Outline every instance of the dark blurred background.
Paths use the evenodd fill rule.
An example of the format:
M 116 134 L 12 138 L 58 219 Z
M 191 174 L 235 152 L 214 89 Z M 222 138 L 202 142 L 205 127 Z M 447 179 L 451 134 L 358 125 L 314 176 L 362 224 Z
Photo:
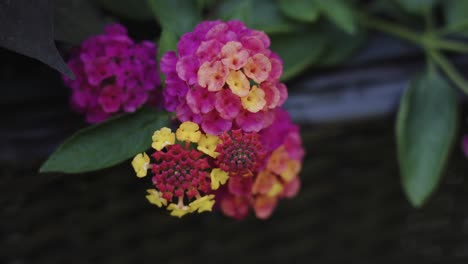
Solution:
M 408 75 L 423 59 L 402 44 L 401 55 L 373 60 L 357 60 L 349 65 L 323 72 L 317 71 L 306 74 L 293 83 L 288 107 L 302 126 L 302 134 L 307 153 L 302 174 L 303 186 L 297 198 L 281 202 L 270 220 L 262 221 L 252 217 L 240 222 L 225 217 L 218 213 L 191 215 L 179 220 L 147 203 L 143 195 L 146 186 L 133 175 L 129 164 L 97 172 L 80 175 L 38 174 L 38 167 L 62 140 L 84 125 L 81 118 L 68 109 L 68 90 L 63 86 L 59 74 L 36 61 L 4 50 L 0 51 L 0 76 L 2 91 L 0 116 L 3 123 L 0 133 L 0 263 L 184 263 L 195 262 L 218 263 L 287 263 L 304 262 L 327 263 L 465 263 L 468 259 L 468 184 L 465 179 L 468 163 L 458 147 L 452 156 L 441 186 L 422 209 L 412 209 L 401 190 L 395 154 L 394 132 L 394 111 Z M 308 102 L 312 110 L 301 111 L 301 100 Z M 385 40 L 390 46 L 393 40 Z
M 451 157 L 441 184 L 426 205 L 420 209 L 411 208 L 401 189 L 395 151 L 394 128 L 395 113 L 400 96 L 414 73 L 424 65 L 424 56 L 416 49 L 403 42 L 372 32 L 367 44 L 347 63 L 327 69 L 309 71 L 289 82 L 290 94 L 286 107 L 299 124 L 307 152 L 301 177 L 304 184 L 297 198 L 282 201 L 270 219 L 263 221 L 251 216 L 243 221 L 232 220 L 219 213 L 191 215 L 178 220 L 149 204 L 144 197 L 146 186 L 134 176 L 129 163 L 110 169 L 80 175 L 38 174 L 39 166 L 63 140 L 85 125 L 81 117 L 71 112 L 68 105 L 68 89 L 62 84 L 60 74 L 37 61 L 0 48 L 0 118 L 3 122 L 0 131 L 0 263 L 16 264 L 31 263 L 310 263 L 468 263 L 468 183 L 465 178 L 468 162 L 457 145 Z M 461 70 L 468 67 L 467 56 L 454 59 Z M 467 131 L 464 118 L 460 123 L 458 138 Z M 155 32 L 136 32 L 143 38 Z M 128 22 L 127 26 L 138 28 L 141 24 Z M 67 51 L 67 45 L 59 43 L 60 50 Z M 466 116 L 466 104 L 462 116 Z

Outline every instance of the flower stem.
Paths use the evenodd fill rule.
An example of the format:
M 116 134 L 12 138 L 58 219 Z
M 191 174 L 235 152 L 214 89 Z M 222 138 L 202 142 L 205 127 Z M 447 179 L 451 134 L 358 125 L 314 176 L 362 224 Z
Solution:
M 439 49 L 449 51 L 464 53 L 468 53 L 468 45 L 460 42 L 453 41 L 441 39 L 436 36 L 438 35 L 433 33 L 434 32 L 421 33 L 408 29 L 400 25 L 381 19 L 373 17 L 363 13 L 357 13 L 358 21 L 366 27 L 375 29 L 380 31 L 385 32 L 406 40 L 427 49 Z
M 463 21 L 463 22 L 455 24 L 449 25 L 448 26 L 437 31 L 436 30 L 436 34 L 440 36 L 447 35 L 454 33 L 457 33 L 464 30 L 468 30 L 468 21 Z
M 377 18 L 375 18 L 363 13 L 357 13 L 358 21 L 366 27 L 382 31 L 391 34 L 409 41 L 415 44 L 421 45 L 422 43 L 421 38 L 421 34 L 415 32 L 407 29 L 397 24 L 390 22 Z
M 468 45 L 460 42 L 444 40 L 442 39 L 433 39 L 432 45 L 433 47 L 449 51 L 451 51 L 463 53 L 468 53 Z
M 438 51 L 434 50 L 428 50 L 428 54 L 432 59 L 453 82 L 462 90 L 467 94 L 468 94 L 468 83 L 463 77 L 449 60 L 442 54 Z

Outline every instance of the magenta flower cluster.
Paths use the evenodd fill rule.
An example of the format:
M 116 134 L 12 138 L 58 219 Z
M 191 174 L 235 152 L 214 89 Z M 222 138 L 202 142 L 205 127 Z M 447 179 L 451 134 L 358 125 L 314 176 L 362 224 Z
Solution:
M 200 23 L 192 32 L 184 34 L 179 41 L 177 48 L 177 53 L 172 51 L 165 54 L 161 60 L 161 71 L 166 75 L 164 97 L 166 110 L 176 113 L 180 121 L 191 121 L 201 125 L 205 132 L 218 135 L 231 129 L 241 129 L 248 132 L 257 132 L 271 124 L 274 118 L 273 110 L 283 104 L 287 97 L 287 91 L 285 85 L 279 82 L 282 71 L 282 61 L 276 54 L 269 49 L 271 39 L 263 32 L 249 29 L 240 21 L 223 22 L 219 21 L 208 21 Z
M 125 28 L 118 24 L 113 24 L 106 27 L 104 34 L 91 37 L 83 42 L 79 48 L 73 52 L 68 63 L 69 67 L 73 70 L 76 76 L 75 81 L 64 77 L 65 83 L 72 89 L 71 104 L 76 111 L 85 114 L 87 122 L 92 123 L 100 122 L 117 113 L 134 111 L 144 104 L 156 101 L 157 93 L 160 80 L 156 58 L 156 46 L 148 40 L 137 44 L 129 37 Z

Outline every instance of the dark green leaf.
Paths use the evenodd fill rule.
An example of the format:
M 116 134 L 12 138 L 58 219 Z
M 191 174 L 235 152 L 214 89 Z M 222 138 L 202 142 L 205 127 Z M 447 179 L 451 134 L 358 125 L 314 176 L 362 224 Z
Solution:
M 324 66 L 333 66 L 339 64 L 343 62 L 351 56 L 358 49 L 363 45 L 366 39 L 366 32 L 362 29 L 358 30 L 353 34 L 349 34 L 345 32 L 334 27 L 326 27 L 323 29 L 327 30 L 323 33 L 327 39 L 327 49 L 326 51 L 318 62 L 319 65 Z
M 460 28 L 462 32 L 468 34 L 468 1 L 452 0 L 447 0 L 443 2 L 443 7 L 446 23 L 446 27 L 453 28 Z
M 151 143 L 151 138 L 153 131 L 162 127 L 168 125 L 168 115 L 149 108 L 143 108 L 132 114 L 127 114 L 84 129 L 78 132 L 63 143 L 49 158 L 41 167 L 40 172 L 53 172 L 76 173 L 87 172 L 109 167 L 117 164 L 149 148 Z
M 201 21 L 200 11 L 197 5 L 197 1 L 175 0 L 148 0 L 154 15 L 162 26 L 163 29 L 169 30 L 177 34 L 178 37 L 187 32 L 192 31 L 195 26 Z
M 215 14 L 215 19 L 219 18 L 226 21 L 229 20 L 238 20 L 242 21 L 248 25 L 250 25 L 252 22 L 253 13 L 252 0 L 226 0 L 219 4 Z
M 299 74 L 309 66 L 315 63 L 320 57 L 325 48 L 326 40 L 323 34 L 317 31 L 308 30 L 310 31 L 301 31 L 284 34 L 271 35 L 271 42 L 272 44 L 271 49 L 277 53 L 282 59 L 284 63 L 284 69 L 282 77 L 283 82 Z
M 205 9 L 211 8 L 212 6 L 216 4 L 216 0 L 196 0 L 197 4 L 197 6 L 200 12 L 201 12 Z
M 126 0 L 98 0 L 97 2 L 100 6 L 109 11 L 119 16 L 130 19 L 137 20 L 147 20 L 152 19 L 153 15 L 149 7 L 147 0 L 130 0 L 132 1 Z
M 73 79 L 74 75 L 60 55 L 54 43 L 53 2 L 50 0 L 38 1 L 22 0 L 17 0 L 13 1 L 0 1 L 0 46 L 13 51 L 38 60 L 46 64 Z
M 346 32 L 351 34 L 356 31 L 356 23 L 353 11 L 351 6 L 346 1 L 338 0 L 329 0 L 325 1 L 321 0 L 315 0 L 316 4 L 319 8 L 320 12 L 326 15 L 329 19 Z
M 439 0 L 395 0 L 404 10 L 410 13 L 417 14 L 423 14 L 425 10 L 432 8 L 437 2 Z
M 279 0 L 279 5 L 282 12 L 287 16 L 294 19 L 305 22 L 313 22 L 317 20 L 319 16 L 320 10 L 315 1 L 311 0 Z
M 398 157 L 403 188 L 409 200 L 413 206 L 420 207 L 436 188 L 442 175 L 443 170 L 455 138 L 457 122 L 457 102 L 455 92 L 443 78 L 436 73 L 426 73 L 413 81 L 403 96 L 397 117 L 396 130 Z
M 216 10 L 215 17 L 224 20 L 228 20 L 237 19 L 242 21 L 252 28 L 264 31 L 267 33 L 283 33 L 292 31 L 295 25 L 285 17 L 284 17 L 275 1 L 268 0 L 225 0 Z
M 55 0 L 54 11 L 54 24 L 55 26 L 54 31 L 56 40 L 78 45 L 85 39 L 93 35 L 102 34 L 104 26 L 108 21 L 101 16 L 97 7 L 88 1 L 78 0 Z

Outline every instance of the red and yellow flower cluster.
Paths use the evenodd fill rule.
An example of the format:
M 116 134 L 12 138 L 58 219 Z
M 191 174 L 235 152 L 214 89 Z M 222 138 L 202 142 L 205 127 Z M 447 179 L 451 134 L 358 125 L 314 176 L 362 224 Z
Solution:
M 216 202 L 218 208 L 226 215 L 238 219 L 246 217 L 251 207 L 258 218 L 264 219 L 270 216 L 279 199 L 293 197 L 298 191 L 300 184 L 298 176 L 304 152 L 302 148 L 297 126 L 293 125 L 287 113 L 278 108 L 275 112 L 275 122 L 267 129 L 261 132 L 246 132 L 240 129 L 224 132 L 219 136 L 203 133 L 197 124 L 189 121 L 181 123 L 174 134 L 170 128 L 165 127 L 154 132 L 152 146 L 155 151 L 149 156 L 145 153 L 140 153 L 133 158 L 132 165 L 138 177 L 146 177 L 149 170 L 152 175 L 152 182 L 155 188 L 147 190 L 147 198 L 149 202 L 159 207 L 166 206 L 173 216 L 181 217 L 188 213 L 211 211 Z

